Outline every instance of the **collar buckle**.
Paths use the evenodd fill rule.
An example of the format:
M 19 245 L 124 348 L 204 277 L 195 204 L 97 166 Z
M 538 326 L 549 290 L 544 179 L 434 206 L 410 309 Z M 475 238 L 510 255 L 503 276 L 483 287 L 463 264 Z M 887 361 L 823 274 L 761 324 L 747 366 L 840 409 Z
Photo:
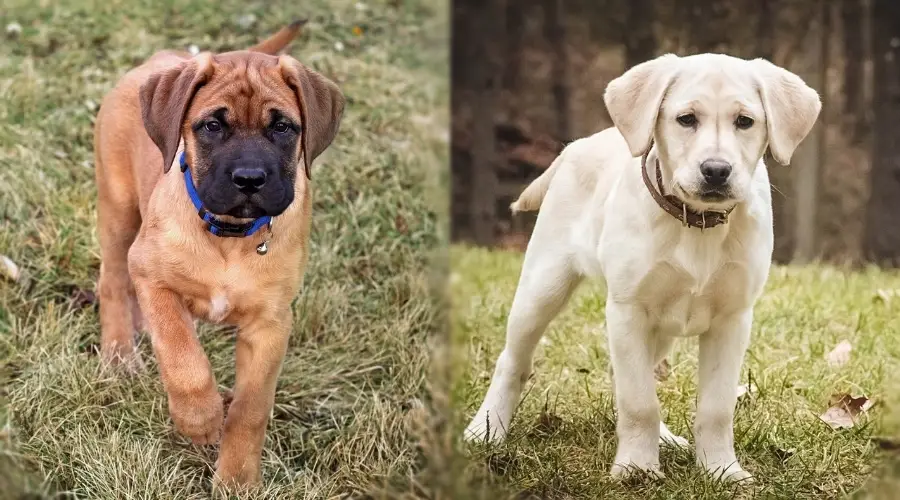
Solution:
M 658 158 L 655 167 L 656 183 L 658 187 L 653 184 L 648 173 L 646 165 L 650 149 L 641 158 L 642 176 L 644 183 L 657 205 L 673 217 L 681 222 L 683 227 L 696 227 L 703 231 L 708 228 L 729 223 L 729 216 L 735 207 L 723 211 L 711 210 L 700 212 L 689 209 L 685 202 L 673 195 L 666 195 L 662 186 L 662 175 Z M 651 149 L 653 144 L 651 141 Z

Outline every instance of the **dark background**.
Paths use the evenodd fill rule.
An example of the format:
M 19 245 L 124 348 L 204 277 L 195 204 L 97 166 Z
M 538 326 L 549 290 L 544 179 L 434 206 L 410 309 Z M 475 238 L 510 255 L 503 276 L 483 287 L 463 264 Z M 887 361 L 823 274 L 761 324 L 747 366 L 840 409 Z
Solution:
M 564 144 L 612 125 L 601 97 L 607 83 L 629 67 L 667 52 L 685 55 L 701 52 L 721 52 L 744 58 L 763 57 L 795 73 L 820 92 L 824 105 L 818 122 L 786 168 L 768 158 L 775 214 L 775 261 L 804 262 L 817 259 L 852 264 L 872 261 L 891 266 L 900 264 L 900 141 L 895 140 L 900 130 L 900 0 L 456 0 L 453 8 L 452 67 L 452 233 L 454 240 L 508 248 L 524 248 L 535 214 L 512 217 L 507 207 L 530 181 L 549 165 Z

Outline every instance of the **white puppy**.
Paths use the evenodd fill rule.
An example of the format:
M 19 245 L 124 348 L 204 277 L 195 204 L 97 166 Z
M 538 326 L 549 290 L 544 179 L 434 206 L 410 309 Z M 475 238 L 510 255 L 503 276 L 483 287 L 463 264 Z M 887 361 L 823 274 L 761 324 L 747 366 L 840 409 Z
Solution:
M 737 481 L 751 476 L 738 465 L 733 446 L 733 417 L 742 362 L 750 337 L 754 303 L 762 292 L 769 271 L 773 246 L 773 223 L 769 179 L 762 158 L 767 146 L 777 161 L 785 165 L 816 120 L 821 107 L 818 94 L 795 75 L 762 59 L 748 61 L 715 53 L 683 57 L 667 55 L 636 66 L 609 84 L 604 97 L 615 127 L 571 143 L 540 178 L 534 181 L 511 207 L 516 211 L 540 209 L 508 320 L 506 341 L 484 402 L 466 430 L 468 439 L 503 439 L 531 369 L 534 350 L 548 323 L 558 314 L 582 277 L 602 277 L 607 283 L 606 318 L 616 400 L 618 446 L 611 474 L 619 476 L 633 468 L 659 474 L 659 440 L 687 443 L 661 424 L 653 367 L 666 356 L 676 336 L 699 336 L 699 395 L 695 424 L 696 454 L 699 464 L 711 473 Z

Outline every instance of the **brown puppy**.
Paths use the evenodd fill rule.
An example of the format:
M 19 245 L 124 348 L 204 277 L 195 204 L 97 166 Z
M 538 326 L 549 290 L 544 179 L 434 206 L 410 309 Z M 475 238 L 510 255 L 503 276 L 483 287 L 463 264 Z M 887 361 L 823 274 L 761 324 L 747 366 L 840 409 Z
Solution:
M 178 431 L 200 445 L 217 443 L 223 430 L 215 479 L 218 484 L 249 484 L 260 480 L 260 458 L 276 385 L 292 325 L 291 302 L 299 290 L 307 258 L 312 193 L 308 179 L 311 162 L 330 145 L 337 132 L 345 101 L 337 85 L 290 57 L 274 55 L 292 40 L 303 23 L 297 22 L 248 51 L 198 55 L 169 51 L 157 53 L 142 65 L 127 73 L 103 101 L 95 126 L 95 160 L 99 199 L 98 213 L 102 263 L 99 283 L 102 355 L 107 362 L 132 369 L 141 367 L 133 332 L 146 324 L 168 398 L 170 415 Z M 193 319 L 197 317 L 238 326 L 234 398 L 223 424 L 223 403 L 210 364 L 196 336 Z M 196 203 L 188 193 L 194 186 Z

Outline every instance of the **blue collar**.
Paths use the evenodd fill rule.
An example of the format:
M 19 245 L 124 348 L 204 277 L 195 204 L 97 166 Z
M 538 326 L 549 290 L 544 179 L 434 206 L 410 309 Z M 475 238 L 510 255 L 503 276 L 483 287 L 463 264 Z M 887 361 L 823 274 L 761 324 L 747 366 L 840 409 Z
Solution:
M 216 236 L 223 237 L 244 237 L 251 236 L 265 226 L 270 226 L 272 219 L 270 215 L 263 216 L 243 224 L 235 224 L 220 220 L 214 215 L 204 208 L 193 182 L 191 172 L 187 165 L 185 153 L 182 152 L 180 158 L 180 164 L 188 194 L 201 219 L 206 223 L 208 231 Z

